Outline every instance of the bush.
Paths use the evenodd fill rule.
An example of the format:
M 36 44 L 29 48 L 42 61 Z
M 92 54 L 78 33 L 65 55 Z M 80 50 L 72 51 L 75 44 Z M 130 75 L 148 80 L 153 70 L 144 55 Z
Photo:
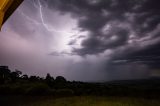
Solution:
M 4 94 L 9 95 L 20 95 L 25 94 L 26 90 L 26 88 L 24 86 L 17 84 L 13 85 L 4 85 L 0 87 L 0 94 L 3 95 L 3 94 L 6 95 Z
M 58 96 L 70 96 L 74 95 L 74 91 L 71 89 L 59 89 L 55 91 L 55 95 Z
M 20 85 L 16 86 L 11 87 L 11 93 L 15 95 L 18 95 L 16 94 L 20 95 L 25 94 L 26 90 L 26 88 Z
M 28 88 L 28 91 L 27 89 L 26 94 L 31 95 L 48 95 L 51 91 L 49 87 L 48 86 L 48 85 L 41 83 L 43 84 L 39 83 L 41 84 L 35 84 Z

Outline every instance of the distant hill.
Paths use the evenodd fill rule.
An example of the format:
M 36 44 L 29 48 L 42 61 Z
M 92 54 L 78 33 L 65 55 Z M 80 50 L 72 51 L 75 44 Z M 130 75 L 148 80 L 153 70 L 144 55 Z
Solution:
M 160 85 L 160 77 L 150 77 L 152 78 L 144 79 L 140 79 L 126 80 L 117 80 L 105 82 L 105 84 L 109 84 L 118 85 Z

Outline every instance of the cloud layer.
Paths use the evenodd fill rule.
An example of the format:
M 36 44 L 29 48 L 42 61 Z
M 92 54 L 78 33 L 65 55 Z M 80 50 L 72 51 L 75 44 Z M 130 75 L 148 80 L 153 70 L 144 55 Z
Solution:
M 1 52 L 0 57 L 2 58 L 0 63 L 15 66 L 20 66 L 27 74 L 27 70 L 31 70 L 30 73 L 37 72 L 35 73 L 43 75 L 48 72 L 58 75 L 59 74 L 66 76 L 70 80 L 108 80 L 123 79 L 146 78 L 150 77 L 153 74 L 154 70 L 159 70 L 160 56 L 159 46 L 160 38 L 159 36 L 160 32 L 160 19 L 159 12 L 160 8 L 159 6 L 160 0 L 43 0 L 26 0 L 7 22 L 0 34 L 2 38 L 0 48 L 3 52 Z M 23 55 L 19 59 L 15 58 L 14 65 L 10 60 L 18 54 Z M 35 57 L 35 62 L 34 62 L 26 66 L 24 65 L 30 63 L 30 60 L 26 59 L 26 55 L 29 58 Z M 10 42 L 6 45 L 4 42 Z M 9 58 L 10 53 L 13 55 Z M 19 63 L 20 60 L 24 62 Z

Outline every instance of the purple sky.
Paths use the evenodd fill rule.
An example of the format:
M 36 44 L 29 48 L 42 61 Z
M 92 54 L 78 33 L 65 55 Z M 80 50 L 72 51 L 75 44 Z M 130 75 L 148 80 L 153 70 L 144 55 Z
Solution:
M 0 35 L 0 65 L 8 65 L 12 70 L 17 69 L 21 70 L 24 74 L 45 76 L 48 72 L 53 76 L 61 75 L 65 77 L 69 80 L 94 81 L 114 80 L 123 79 L 128 79 L 147 78 L 160 75 L 159 65 L 160 61 L 160 17 L 159 13 L 160 9 L 159 5 L 160 1 L 158 0 L 86 0 L 24 0 L 24 1 L 3 26 Z

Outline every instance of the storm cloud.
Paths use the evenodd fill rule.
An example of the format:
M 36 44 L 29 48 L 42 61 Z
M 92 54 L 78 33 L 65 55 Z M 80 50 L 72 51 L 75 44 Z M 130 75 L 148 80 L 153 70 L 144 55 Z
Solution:
M 5 39 L 10 45 L 5 44 L 5 40 L 1 40 L 0 44 L 0 48 L 2 51 L 0 54 L 0 63 L 13 66 L 18 66 L 27 73 L 29 69 L 31 73 L 43 75 L 48 72 L 56 75 L 61 74 L 71 80 L 83 80 L 87 81 L 98 80 L 136 79 L 141 78 L 149 78 L 155 72 L 152 70 L 159 70 L 160 56 L 160 36 L 159 38 L 160 30 L 160 13 L 159 0 L 25 0 L 23 3 L 12 16 L 5 25 L 0 35 L 0 37 Z M 35 57 L 35 62 L 30 62 L 32 57 Z M 18 44 L 13 47 L 12 43 L 13 41 Z M 15 55 L 22 56 L 12 59 Z M 15 60 L 13 65 L 11 60 Z M 9 52 L 11 49 L 15 49 L 13 51 Z M 7 56 L 11 54 L 13 55 L 11 57 Z

